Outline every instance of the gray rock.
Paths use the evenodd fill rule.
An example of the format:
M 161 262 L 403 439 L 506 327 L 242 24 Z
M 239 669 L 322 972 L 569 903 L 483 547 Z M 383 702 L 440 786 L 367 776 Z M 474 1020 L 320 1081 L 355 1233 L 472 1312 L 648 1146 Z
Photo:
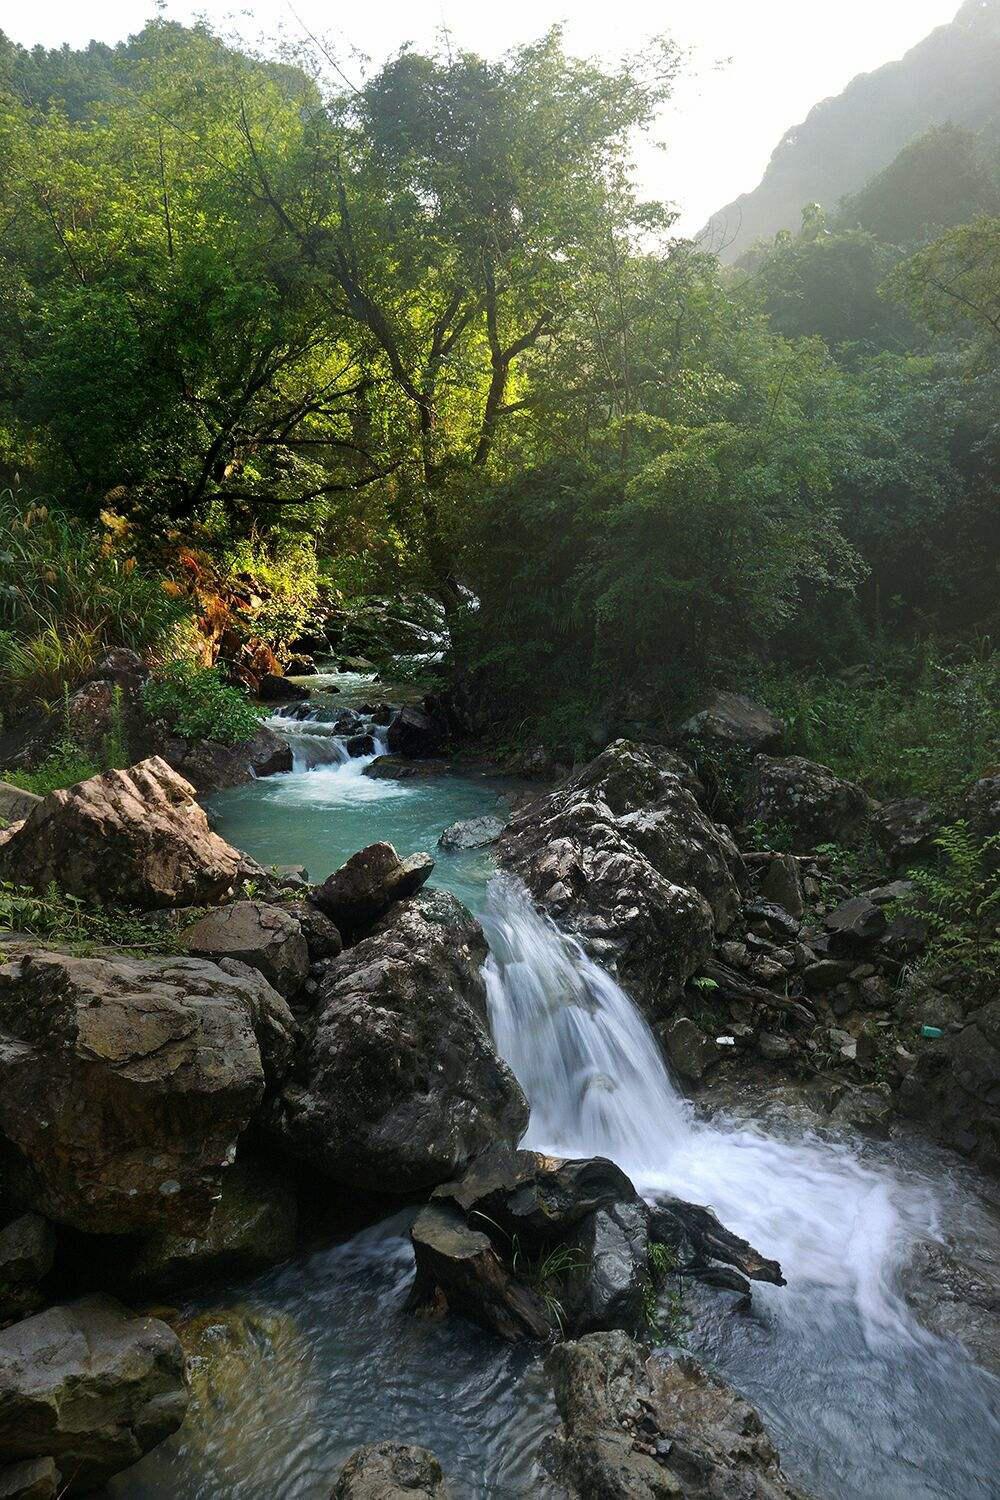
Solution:
M 415 854 L 402 861 L 391 844 L 383 842 L 371 845 L 352 856 L 321 885 L 314 889 L 311 899 L 318 908 L 333 921 L 347 941 L 383 916 L 394 903 L 412 896 L 423 886 L 434 868 L 434 861 L 427 854 Z
M 861 788 L 840 778 L 828 768 L 800 757 L 776 758 L 760 754 L 752 765 L 743 813 L 748 822 L 758 821 L 770 830 L 782 829 L 792 837 L 795 852 L 808 852 L 824 842 L 850 847 L 862 838 L 873 806 Z
M 26 1459 L 0 1469 L 0 1500 L 54 1500 L 60 1489 L 59 1471 L 51 1458 Z
M 331 919 L 309 900 L 294 902 L 286 908 L 289 913 L 298 923 L 305 938 L 310 961 L 318 961 L 338 956 L 343 950 L 343 941 L 339 930 Z
M 995 1264 L 954 1253 L 935 1241 L 923 1241 L 916 1244 L 902 1274 L 903 1294 L 924 1325 L 939 1336 L 960 1340 L 978 1364 L 1000 1376 L 1000 1274 Z
M 182 1348 L 172 1330 L 155 1318 L 134 1316 L 111 1297 L 92 1296 L 61 1307 L 53 1307 L 0 1333 L 0 1463 L 51 1457 L 60 1471 L 61 1492 L 76 1493 L 92 1489 L 136 1461 L 181 1425 L 189 1401 Z
M 729 836 L 707 819 L 670 764 L 674 757 L 656 747 L 617 741 L 561 788 L 529 804 L 514 815 L 499 844 L 500 861 L 523 880 L 537 901 L 576 933 L 605 964 L 615 968 L 638 1000 L 655 1016 L 707 959 L 714 933 L 725 933 L 739 913 L 742 861 Z
M 793 1051 L 792 1044 L 786 1036 L 776 1033 L 762 1032 L 758 1040 L 758 1049 L 762 1057 L 769 1061 L 785 1061 L 791 1056 Z
M 993 1000 L 969 1014 L 961 1030 L 936 1041 L 921 1041 L 917 1065 L 902 1083 L 898 1097 L 902 1111 L 931 1129 L 939 1138 L 989 1170 L 1000 1171 L 1000 999 Z
M 792 918 L 802 918 L 805 905 L 803 887 L 798 861 L 791 855 L 778 855 L 768 865 L 761 886 L 761 894 L 766 900 L 783 908 Z
M 806 965 L 803 975 L 804 982 L 810 990 L 821 992 L 830 990 L 846 981 L 850 976 L 853 966 L 851 961 L 828 959 L 821 959 Z
M 831 936 L 830 940 L 831 952 L 838 957 L 862 954 L 870 951 L 886 931 L 887 919 L 883 908 L 864 896 L 859 896 L 842 903 L 826 915 L 823 924 Z
M 379 757 L 364 768 L 363 775 L 378 779 L 423 780 L 449 774 L 452 768 L 447 760 L 439 758 L 431 758 L 415 761 L 409 760 L 400 755 L 393 754 Z
M 297 1222 L 296 1195 L 286 1172 L 249 1161 L 239 1161 L 223 1173 L 220 1198 L 214 1205 L 205 1231 L 196 1237 L 161 1231 L 145 1239 L 128 1265 L 129 1286 L 146 1291 L 171 1292 L 200 1281 L 248 1275 L 290 1257 L 295 1250 Z
M 231 745 L 211 740 L 188 740 L 172 732 L 162 723 L 149 727 L 144 738 L 149 750 L 163 759 L 201 794 L 249 784 L 254 780 L 292 770 L 294 756 L 289 742 L 262 723 L 250 740 Z
M 425 758 L 439 756 L 445 743 L 446 735 L 443 725 L 423 710 L 413 705 L 406 705 L 400 709 L 387 730 L 387 743 L 390 754 L 416 758 Z
M 10 825 L 23 821 L 43 800 L 40 796 L 0 780 L 0 826 Z
M 308 974 L 310 957 L 306 938 L 297 919 L 283 908 L 255 900 L 233 902 L 209 912 L 182 933 L 181 943 L 193 956 L 211 959 L 230 958 L 246 964 L 259 971 L 280 994 L 290 997 L 300 988 Z
M 11 1219 L 0 1229 L 0 1325 L 24 1316 L 40 1307 L 42 1299 L 40 1284 L 52 1268 L 55 1250 L 55 1236 L 51 1225 L 37 1213 L 25 1213 Z
M 231 888 L 240 864 L 239 854 L 209 829 L 205 814 L 194 800 L 194 789 L 164 762 L 154 756 L 125 771 L 113 770 L 48 795 L 22 823 L 0 835 L 0 875 L 21 884 L 43 891 L 52 883 L 83 899 L 145 910 L 201 904 L 218 900 Z
M 623 1201 L 597 1209 L 585 1218 L 565 1246 L 574 1264 L 566 1278 L 562 1298 L 566 1331 L 576 1334 L 613 1329 L 640 1332 L 646 1325 L 645 1299 L 649 1283 L 649 1259 L 648 1208 L 640 1201 Z
M 709 695 L 681 727 L 680 734 L 683 739 L 694 739 L 719 742 L 724 745 L 738 746 L 752 751 L 773 750 L 779 746 L 785 731 L 784 723 L 765 707 L 740 694 L 723 691 L 715 691 Z
M 482 966 L 487 947 L 480 926 L 453 896 L 442 892 L 426 892 L 395 906 L 360 943 L 326 965 L 308 1032 L 294 1072 L 276 1104 L 273 1125 L 282 1144 L 320 1173 L 357 1187 L 392 1192 L 416 1192 L 452 1178 L 471 1158 L 495 1142 L 517 1143 L 527 1121 L 527 1104 L 509 1068 L 495 1053 L 488 1025 Z
M 940 821 L 930 803 L 921 798 L 911 797 L 884 802 L 873 815 L 872 825 L 875 838 L 893 866 L 902 867 L 932 852 L 940 829 Z
M 681 1077 L 690 1081 L 700 1081 L 709 1067 L 718 1059 L 719 1053 L 713 1039 L 709 1038 L 690 1018 L 682 1016 L 676 1018 L 664 1028 L 663 1041 L 670 1063 Z
M 664 1500 L 667 1496 L 704 1500 L 802 1500 L 780 1470 L 778 1457 L 755 1410 L 690 1359 L 674 1360 L 652 1355 L 621 1332 L 604 1332 L 555 1346 L 546 1362 L 563 1426 L 548 1447 L 547 1461 L 554 1477 L 570 1495 L 586 1500 Z
M 0 967 L 0 1140 L 12 1148 L 23 1175 L 25 1199 L 47 1217 L 95 1234 L 166 1228 L 193 1234 L 203 1229 L 238 1140 L 263 1099 L 266 1081 L 276 1082 L 289 1062 L 296 1026 L 285 1002 L 259 975 L 235 962 L 227 968 L 201 960 L 85 957 L 30 949 Z
M 450 851 L 475 849 L 489 846 L 497 842 L 503 833 L 505 825 L 502 820 L 491 815 L 456 822 L 443 831 L 438 842 L 441 849 Z
M 340 1472 L 334 1488 L 332 1500 L 448 1500 L 449 1494 L 439 1461 L 427 1449 L 391 1442 L 381 1442 L 363 1446 L 353 1453 Z

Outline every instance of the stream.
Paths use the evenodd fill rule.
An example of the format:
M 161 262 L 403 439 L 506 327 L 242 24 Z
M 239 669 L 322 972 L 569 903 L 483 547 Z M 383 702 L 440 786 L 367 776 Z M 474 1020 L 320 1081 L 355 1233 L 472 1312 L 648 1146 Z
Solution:
M 491 946 L 486 975 L 494 1039 L 524 1088 L 533 1110 L 525 1145 L 567 1156 L 606 1155 L 617 1161 L 649 1197 L 665 1190 L 713 1207 L 727 1226 L 782 1263 L 788 1286 L 755 1285 L 751 1312 L 734 1314 L 730 1294 L 685 1291 L 686 1345 L 759 1407 L 790 1477 L 819 1500 L 992 1500 L 1000 1493 L 1000 1382 L 977 1367 L 961 1348 L 922 1329 L 902 1297 L 898 1275 L 913 1241 L 943 1236 L 1000 1261 L 998 1223 L 979 1201 L 972 1177 L 927 1145 L 845 1142 L 739 1119 L 700 1120 L 671 1081 L 650 1030 L 618 983 L 533 909 L 523 888 L 495 871 L 488 850 L 449 854 L 436 850 L 439 833 L 453 821 L 503 809 L 506 787 L 484 777 L 452 774 L 392 780 L 364 774 L 374 755 L 350 758 L 332 724 L 279 716 L 270 721 L 294 746 L 295 770 L 211 798 L 220 833 L 264 863 L 302 863 L 319 880 L 361 846 L 386 838 L 404 855 L 425 848 L 438 858 L 432 881 L 453 891 L 481 917 Z M 557 1421 L 538 1353 L 508 1347 L 460 1319 L 424 1322 L 403 1310 L 413 1264 L 407 1232 L 412 1213 L 403 1213 L 247 1282 L 185 1304 L 185 1315 L 240 1327 L 243 1338 L 195 1374 L 196 1401 L 182 1430 L 109 1486 L 121 1500 L 327 1500 L 337 1468 L 358 1444 L 383 1438 L 421 1443 L 439 1456 L 455 1496 L 557 1496 L 540 1465 L 539 1448 Z M 364 708 L 376 690 L 368 680 L 341 678 L 337 703 Z

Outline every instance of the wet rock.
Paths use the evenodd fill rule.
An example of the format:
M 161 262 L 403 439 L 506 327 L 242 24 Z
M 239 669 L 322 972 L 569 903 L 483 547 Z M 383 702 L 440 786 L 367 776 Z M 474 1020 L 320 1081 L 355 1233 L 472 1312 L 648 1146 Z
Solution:
M 263 702 L 290 702 L 307 700 L 309 696 L 309 690 L 300 684 L 289 680 L 284 676 L 273 673 L 264 673 L 260 678 L 257 695 Z
M 856 843 L 864 833 L 871 810 L 869 799 L 861 788 L 838 777 L 828 768 L 800 757 L 777 758 L 761 755 L 755 760 L 751 769 L 744 812 L 747 822 L 758 821 L 771 830 L 782 829 L 791 835 L 796 852 L 807 852 L 824 843 L 833 843 L 848 847 Z
M 314 889 L 311 900 L 332 921 L 347 941 L 385 914 L 393 904 L 417 894 L 435 867 L 433 860 L 427 854 L 415 854 L 402 861 L 391 844 L 383 842 L 371 845 L 352 856 L 321 885 Z
M 222 1174 L 221 1195 L 213 1207 L 205 1231 L 196 1237 L 164 1232 L 147 1237 L 127 1265 L 128 1285 L 144 1291 L 171 1292 L 204 1280 L 250 1275 L 291 1256 L 296 1244 L 297 1216 L 296 1196 L 286 1173 L 253 1161 L 239 1161 Z
M 376 744 L 373 735 L 369 733 L 353 735 L 345 742 L 345 747 L 349 756 L 353 758 L 358 758 L 375 754 Z
M 55 1236 L 51 1225 L 37 1213 L 24 1213 L 10 1219 L 0 1229 L 0 1325 L 25 1317 L 42 1305 L 40 1285 L 51 1269 L 55 1250 Z
M 758 1040 L 758 1049 L 762 1057 L 767 1061 L 778 1062 L 786 1061 L 792 1056 L 793 1050 L 792 1044 L 786 1036 L 776 1033 L 762 1032 Z
M 387 744 L 391 754 L 414 758 L 423 758 L 439 756 L 444 746 L 445 734 L 443 725 L 422 709 L 411 704 L 401 708 L 389 726 L 387 733 Z
M 211 911 L 183 932 L 180 942 L 192 956 L 215 960 L 227 958 L 242 962 L 259 971 L 278 992 L 288 998 L 300 988 L 308 974 L 310 957 L 306 938 L 296 917 L 283 908 L 260 901 L 249 900 L 235 902 Z
M 416 761 L 409 760 L 400 755 L 386 755 L 379 757 L 364 768 L 363 774 L 376 779 L 422 780 L 451 773 L 451 766 L 447 760 L 439 758 L 432 758 Z
M 231 746 L 210 740 L 189 741 L 169 732 L 162 726 L 155 726 L 146 737 L 148 746 L 201 794 L 248 784 L 257 779 L 290 771 L 293 767 L 293 752 L 288 742 L 264 724 L 248 740 Z
M 40 796 L 5 782 L 0 782 L 0 827 L 21 822 L 31 814 L 34 809 L 41 805 L 43 800 Z
M 831 953 L 836 956 L 847 956 L 869 953 L 886 931 L 887 921 L 884 909 L 865 896 L 859 896 L 842 903 L 825 916 L 824 925 L 830 936 Z
M 931 804 L 923 799 L 911 797 L 884 802 L 873 815 L 872 827 L 877 842 L 893 866 L 903 867 L 932 852 L 940 829 L 940 823 Z
M 597 1333 L 555 1347 L 546 1362 L 563 1426 L 550 1444 L 546 1459 L 554 1478 L 573 1496 L 594 1500 L 657 1500 L 671 1495 L 694 1500 L 802 1500 L 780 1471 L 778 1458 L 755 1409 L 689 1359 L 673 1360 L 651 1355 L 621 1332 Z
M 263 978 L 241 965 L 221 966 L 201 960 L 79 957 L 55 952 L 29 951 L 0 966 L 0 1139 L 15 1151 L 26 1202 L 50 1218 L 96 1234 L 158 1228 L 198 1234 L 208 1220 L 224 1168 L 263 1097 L 267 1080 L 276 1081 L 289 1061 L 295 1025 L 285 1002 Z
M 789 855 L 778 855 L 768 865 L 761 883 L 761 895 L 768 901 L 784 909 L 792 917 L 797 919 L 802 917 L 805 905 L 803 887 L 798 860 Z
M 690 1081 L 700 1081 L 709 1067 L 718 1059 L 719 1053 L 713 1039 L 709 1038 L 690 1018 L 681 1016 L 670 1022 L 663 1032 L 663 1041 L 670 1063 L 681 1077 Z
M 887 1139 L 894 1110 L 893 1100 L 888 1088 L 869 1086 L 861 1088 L 847 1088 L 841 1093 L 829 1115 L 832 1125 L 844 1127 L 878 1139 Z
M 1000 999 L 993 1000 L 971 1013 L 960 1031 L 937 1040 L 922 1042 L 916 1066 L 903 1082 L 899 1094 L 901 1111 L 931 1129 L 940 1139 L 992 1172 L 1000 1169 Z
M 1000 1275 L 995 1264 L 956 1254 L 934 1240 L 916 1243 L 902 1274 L 903 1295 L 926 1328 L 942 1337 L 960 1340 L 978 1364 L 1000 1376 Z
M 681 727 L 680 734 L 682 738 L 717 742 L 725 746 L 735 746 L 755 752 L 775 749 L 779 746 L 785 731 L 784 723 L 765 707 L 740 694 L 723 691 L 715 691 L 709 695 Z
M 370 675 L 377 671 L 376 665 L 366 657 L 356 656 L 342 656 L 339 661 L 339 672 L 363 675 Z
M 648 1208 L 640 1201 L 623 1201 L 593 1210 L 564 1245 L 570 1263 L 561 1294 L 565 1329 L 575 1335 L 616 1328 L 636 1333 L 646 1327 L 646 1296 L 650 1282 L 649 1259 Z
M 321 1174 L 361 1188 L 403 1193 L 429 1188 L 453 1176 L 474 1156 L 495 1142 L 516 1143 L 527 1123 L 527 1104 L 508 1066 L 497 1056 L 489 1033 L 482 966 L 487 950 L 481 928 L 455 898 L 443 892 L 422 892 L 411 900 L 396 905 L 360 943 L 326 965 L 310 1026 L 293 1075 L 282 1091 L 273 1125 L 281 1143 Z
M 462 1213 L 446 1204 L 433 1204 L 420 1211 L 411 1232 L 416 1262 L 416 1277 L 410 1301 L 411 1308 L 435 1308 L 464 1315 L 513 1343 L 527 1339 L 546 1340 L 553 1334 L 555 1324 L 542 1299 L 507 1269 L 484 1231 L 470 1227 Z
M 708 820 L 658 748 L 617 741 L 560 789 L 516 811 L 498 846 L 502 864 L 522 878 L 537 901 L 565 925 L 571 927 L 600 961 L 614 968 L 640 1002 L 653 1012 L 675 997 L 708 956 L 713 933 L 726 931 L 739 913 L 740 857 L 728 835 Z
M 449 1494 L 439 1461 L 427 1449 L 391 1442 L 367 1444 L 355 1451 L 341 1470 L 333 1491 L 332 1500 L 448 1500 Z
M 125 771 L 113 770 L 48 795 L 6 839 L 0 851 L 0 872 L 6 878 L 42 891 L 54 881 L 60 888 L 82 898 L 145 910 L 215 902 L 231 888 L 240 863 L 239 854 L 209 829 L 205 814 L 194 800 L 193 788 L 156 756 Z
M 451 851 L 468 850 L 487 847 L 497 842 L 503 833 L 505 825 L 501 819 L 491 815 L 485 815 L 480 817 L 456 822 L 443 831 L 438 842 L 441 849 Z
M 60 1474 L 52 1458 L 27 1459 L 0 1469 L 0 1500 L 55 1500 L 60 1491 Z
M 60 1493 L 74 1494 L 98 1487 L 114 1474 L 131 1465 L 181 1425 L 189 1401 L 183 1352 L 175 1334 L 158 1319 L 134 1316 L 111 1297 L 93 1296 L 39 1314 L 0 1332 L 0 1462 L 51 1458 L 60 1472 Z
M 681 1271 L 697 1274 L 713 1264 L 721 1264 L 736 1270 L 747 1278 L 781 1286 L 786 1284 L 779 1263 L 760 1254 L 753 1246 L 726 1228 L 711 1209 L 663 1194 L 652 1203 L 649 1224 L 650 1240 L 670 1248 Z

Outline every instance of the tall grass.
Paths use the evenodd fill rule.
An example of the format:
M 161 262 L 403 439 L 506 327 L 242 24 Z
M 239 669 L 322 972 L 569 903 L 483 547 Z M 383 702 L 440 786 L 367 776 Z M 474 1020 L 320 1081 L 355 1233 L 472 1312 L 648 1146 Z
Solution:
M 25 503 L 8 490 L 0 493 L 0 682 L 11 700 L 53 702 L 65 688 L 83 679 L 110 647 L 127 646 L 140 650 L 165 642 L 190 610 L 187 602 L 164 589 L 162 576 L 138 563 L 121 528 L 86 523 L 52 506 Z

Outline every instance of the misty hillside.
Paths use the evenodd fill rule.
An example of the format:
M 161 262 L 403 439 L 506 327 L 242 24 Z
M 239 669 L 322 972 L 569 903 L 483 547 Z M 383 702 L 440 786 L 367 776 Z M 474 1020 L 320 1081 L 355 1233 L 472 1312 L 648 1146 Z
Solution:
M 735 261 L 760 237 L 771 236 L 782 228 L 798 228 L 802 207 L 813 200 L 830 209 L 889 163 L 903 146 L 930 127 L 950 121 L 978 131 L 1000 118 L 1000 0 L 965 0 L 952 24 L 938 28 L 898 60 L 854 79 L 840 95 L 822 101 L 811 110 L 805 121 L 789 130 L 775 149 L 761 183 L 714 214 L 703 233 L 723 261 Z

